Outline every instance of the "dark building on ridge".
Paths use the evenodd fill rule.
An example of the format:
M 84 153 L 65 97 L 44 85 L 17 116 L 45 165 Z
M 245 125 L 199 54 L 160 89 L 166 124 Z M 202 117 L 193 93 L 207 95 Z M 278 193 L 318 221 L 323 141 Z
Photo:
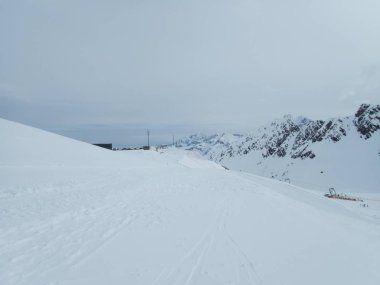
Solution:
M 104 148 L 111 150 L 112 150 L 112 143 L 101 143 L 99 144 L 93 144 L 93 145 Z

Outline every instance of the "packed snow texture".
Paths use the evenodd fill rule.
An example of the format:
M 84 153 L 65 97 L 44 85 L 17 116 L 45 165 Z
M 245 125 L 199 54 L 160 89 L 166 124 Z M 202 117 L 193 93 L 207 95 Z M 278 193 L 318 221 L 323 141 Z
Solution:
M 319 193 L 250 174 L 228 171 L 217 164 L 180 150 L 114 152 L 4 120 L 0 120 L 0 214 L 0 284 L 37 284 L 77 285 L 90 284 L 154 284 L 158 285 L 183 284 L 263 284 L 310 284 L 380 284 L 380 198 L 378 194 L 362 194 L 363 202 L 351 202 L 328 199 Z
M 306 118 L 287 115 L 281 119 L 277 119 L 266 126 L 259 128 L 248 135 L 236 135 L 226 134 L 206 136 L 202 135 L 193 135 L 178 142 L 180 148 L 197 151 L 208 159 L 218 162 L 233 170 L 240 170 L 276 179 L 309 188 L 326 191 L 332 186 L 340 192 L 380 192 L 380 105 L 373 105 L 363 104 L 353 116 L 314 121 Z

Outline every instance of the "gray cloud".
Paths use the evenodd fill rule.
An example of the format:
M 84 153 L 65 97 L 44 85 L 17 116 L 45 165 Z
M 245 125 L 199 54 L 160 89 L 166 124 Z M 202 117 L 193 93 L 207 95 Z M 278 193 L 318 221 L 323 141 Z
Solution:
M 300 114 L 315 118 L 353 113 L 361 101 L 380 103 L 379 71 L 380 55 L 379 18 L 380 2 L 373 0 L 354 1 L 320 0 L 287 0 L 181 1 L 175 0 L 85 1 L 3 0 L 0 7 L 0 116 L 71 135 L 89 141 L 93 128 L 84 130 L 85 126 L 96 124 L 113 129 L 115 125 L 148 127 L 153 125 L 161 135 L 168 136 L 172 133 L 221 130 L 244 131 L 286 113 Z M 97 135 L 108 139 L 111 135 L 99 127 Z M 124 135 L 111 136 L 118 140 L 125 140 Z

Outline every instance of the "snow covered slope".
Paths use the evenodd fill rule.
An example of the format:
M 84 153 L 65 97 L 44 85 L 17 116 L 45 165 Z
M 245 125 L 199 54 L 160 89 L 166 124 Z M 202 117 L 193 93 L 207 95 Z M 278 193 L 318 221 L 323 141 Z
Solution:
M 324 121 L 320 120 L 313 121 L 302 117 L 294 118 L 288 114 L 281 119 L 276 120 L 248 135 L 233 135 L 227 134 L 207 136 L 194 135 L 180 141 L 177 146 L 190 150 L 196 150 L 206 157 L 236 170 L 242 170 L 311 188 L 325 190 L 331 187 L 347 192 L 380 192 L 380 105 L 374 105 L 362 104 L 354 116 L 341 118 L 335 118 Z
M 158 285 L 183 284 L 293 284 L 378 284 L 380 280 L 380 196 L 375 194 L 363 197 L 368 207 L 362 207 L 360 202 L 334 201 L 314 192 L 257 176 L 226 170 L 214 163 L 180 150 L 113 152 L 4 120 L 0 120 L 0 239 L 0 285 L 19 284 L 58 284 L 62 285 L 87 284 L 154 284 Z

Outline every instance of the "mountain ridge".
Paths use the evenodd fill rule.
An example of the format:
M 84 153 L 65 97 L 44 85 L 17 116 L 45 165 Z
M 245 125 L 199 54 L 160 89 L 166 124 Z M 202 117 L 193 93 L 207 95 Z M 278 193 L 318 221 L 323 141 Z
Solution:
M 345 156 L 346 163 L 355 164 L 355 157 L 362 156 L 363 163 L 366 164 L 365 157 L 372 161 L 370 166 L 363 165 L 363 168 L 378 167 L 380 155 L 380 105 L 361 104 L 355 114 L 350 116 L 332 118 L 325 120 L 312 120 L 301 116 L 297 117 L 286 115 L 281 119 L 276 119 L 264 126 L 260 127 L 246 135 L 238 134 L 233 135 L 224 133 L 219 135 L 214 134 L 209 136 L 199 135 L 192 135 L 179 141 L 176 146 L 190 150 L 195 150 L 207 158 L 237 170 L 242 170 L 286 181 L 290 180 L 288 173 L 293 164 L 309 165 L 308 161 L 318 160 L 319 172 L 323 172 L 324 164 L 330 163 L 328 157 L 334 151 L 334 155 Z M 236 160 L 246 160 L 247 156 L 252 156 L 251 161 L 245 161 L 243 168 Z M 277 169 L 276 161 L 283 165 L 286 160 L 285 166 Z M 273 159 L 270 166 L 265 162 Z M 379 179 L 372 178 L 376 181 L 380 183 Z M 343 146 L 341 150 L 336 146 Z

